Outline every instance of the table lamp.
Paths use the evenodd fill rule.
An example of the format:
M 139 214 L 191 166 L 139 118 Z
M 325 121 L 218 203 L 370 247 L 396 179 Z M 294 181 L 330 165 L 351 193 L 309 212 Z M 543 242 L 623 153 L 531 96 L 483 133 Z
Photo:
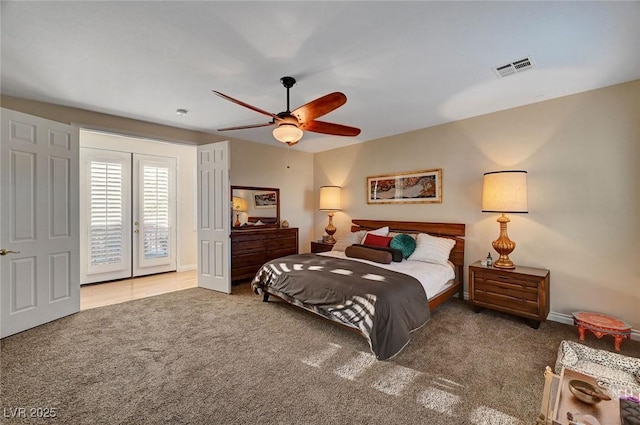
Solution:
M 505 213 L 528 213 L 527 200 L 527 171 L 517 171 L 504 171 L 488 172 L 484 174 L 482 204 L 482 212 L 488 212 L 501 213 L 501 215 L 497 220 L 500 225 L 500 233 L 498 239 L 492 242 L 492 246 L 499 253 L 499 259 L 493 263 L 494 267 L 506 269 L 513 269 L 515 266 L 508 256 L 515 249 L 516 243 L 510 240 L 507 234 L 507 224 L 510 220 L 506 217 Z
M 239 220 L 239 214 L 246 211 L 246 205 L 244 199 L 240 197 L 233 196 L 232 199 L 232 209 L 236 214 L 236 220 L 234 224 L 234 227 L 239 227 L 241 224 Z
M 324 211 L 328 211 L 329 222 L 325 230 L 328 235 L 326 242 L 331 244 L 335 243 L 335 239 L 332 235 L 337 231 L 332 221 L 333 216 L 335 211 L 341 210 L 341 188 L 338 186 L 322 186 L 320 189 L 320 193 L 319 210 Z

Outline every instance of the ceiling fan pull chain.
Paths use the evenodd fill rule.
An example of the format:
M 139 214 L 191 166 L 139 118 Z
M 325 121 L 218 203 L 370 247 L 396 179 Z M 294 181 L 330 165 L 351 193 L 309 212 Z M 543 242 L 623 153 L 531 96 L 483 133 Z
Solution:
M 290 169 L 290 155 L 291 145 L 289 144 L 287 144 L 287 151 L 288 149 L 287 158 L 287 169 Z

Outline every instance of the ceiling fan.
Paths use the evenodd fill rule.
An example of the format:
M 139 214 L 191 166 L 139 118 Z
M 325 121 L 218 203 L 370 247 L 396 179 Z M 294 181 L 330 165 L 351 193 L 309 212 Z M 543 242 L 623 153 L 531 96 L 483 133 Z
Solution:
M 217 131 L 237 130 L 276 125 L 273 134 L 277 140 L 291 146 L 297 143 L 303 136 L 303 130 L 326 134 L 342 136 L 357 136 L 361 130 L 357 128 L 323 121 L 317 121 L 316 119 L 336 109 L 346 103 L 347 99 L 342 92 L 334 92 L 316 99 L 290 112 L 290 105 L 289 90 L 296 82 L 295 78 L 288 76 L 279 79 L 287 91 L 287 110 L 276 114 L 268 112 L 214 90 L 213 93 L 227 100 L 273 118 L 270 122 L 259 124 L 221 128 Z

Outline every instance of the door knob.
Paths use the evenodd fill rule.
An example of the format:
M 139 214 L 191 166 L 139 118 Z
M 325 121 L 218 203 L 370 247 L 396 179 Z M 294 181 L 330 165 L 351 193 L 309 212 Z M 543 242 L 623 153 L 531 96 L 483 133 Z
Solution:
M 140 230 L 136 229 L 135 228 L 134 233 L 139 233 L 139 231 Z
M 8 254 L 18 254 L 21 252 L 19 251 L 15 251 L 4 249 L 0 249 L 0 256 L 4 256 Z

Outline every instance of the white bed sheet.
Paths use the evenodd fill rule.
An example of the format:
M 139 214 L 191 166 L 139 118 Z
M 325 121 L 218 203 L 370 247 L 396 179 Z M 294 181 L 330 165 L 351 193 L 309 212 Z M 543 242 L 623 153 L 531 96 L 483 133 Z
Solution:
M 429 300 L 449 286 L 448 282 L 455 278 L 455 272 L 452 264 L 444 265 L 435 264 L 418 261 L 412 261 L 404 260 L 401 262 L 393 262 L 389 264 L 384 264 L 362 259 L 347 257 L 343 251 L 328 251 L 316 254 L 330 257 L 339 258 L 361 262 L 402 273 L 409 275 L 417 279 L 422 285 Z

